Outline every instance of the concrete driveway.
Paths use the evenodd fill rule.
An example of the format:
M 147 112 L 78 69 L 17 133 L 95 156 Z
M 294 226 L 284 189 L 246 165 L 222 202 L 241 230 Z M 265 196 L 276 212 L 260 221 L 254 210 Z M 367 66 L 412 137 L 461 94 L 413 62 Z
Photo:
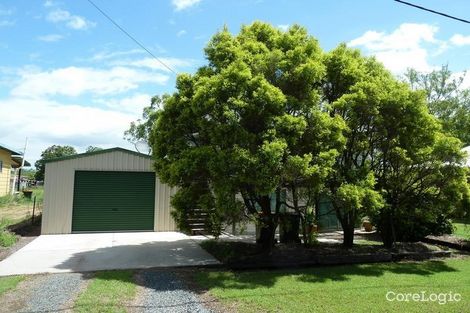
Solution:
M 0 276 L 24 274 L 74 272 L 80 272 L 117 269 L 135 269 L 159 267 L 201 266 L 219 264 L 217 260 L 204 250 L 194 241 L 189 237 L 179 232 L 135 232 L 131 233 L 105 233 L 83 234 L 51 235 L 42 235 L 0 263 Z

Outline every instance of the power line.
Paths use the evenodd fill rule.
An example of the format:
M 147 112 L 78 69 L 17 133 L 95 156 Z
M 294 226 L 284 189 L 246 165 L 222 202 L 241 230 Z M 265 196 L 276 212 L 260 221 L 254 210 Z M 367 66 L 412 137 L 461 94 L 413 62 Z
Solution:
M 86 0 L 94 7 L 105 17 L 121 31 L 128 37 L 143 49 L 151 56 L 166 68 L 170 71 L 175 74 L 178 74 L 171 67 L 166 64 L 156 56 L 148 49 L 141 43 L 130 34 L 107 14 L 100 8 L 91 0 Z
M 440 12 L 433 10 L 417 5 L 405 1 L 399 0 L 394 0 L 394 1 L 410 6 L 426 11 L 443 16 L 449 18 L 466 23 L 470 24 L 470 21 L 450 15 Z

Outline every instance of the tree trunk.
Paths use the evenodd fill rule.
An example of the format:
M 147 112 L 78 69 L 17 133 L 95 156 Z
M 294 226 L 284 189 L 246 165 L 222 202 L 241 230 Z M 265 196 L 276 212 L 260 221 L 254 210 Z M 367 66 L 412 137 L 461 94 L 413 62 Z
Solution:
M 352 248 L 353 246 L 354 234 L 354 228 L 355 216 L 353 212 L 348 212 L 341 216 L 340 215 L 340 219 L 343 231 L 343 246 L 346 248 Z
M 277 226 L 275 219 L 275 217 L 271 212 L 271 202 L 269 196 L 261 196 L 258 201 L 262 211 L 259 222 L 260 224 L 260 234 L 258 240 L 258 242 L 262 247 L 264 251 L 271 252 L 273 247 L 275 243 L 275 233 Z
M 260 230 L 260 234 L 258 243 L 261 245 L 263 250 L 269 252 L 271 252 L 273 247 L 275 243 L 275 232 L 276 228 L 274 223 L 266 223 L 266 221 L 263 222 L 265 223 L 263 226 Z
M 388 249 L 392 248 L 396 240 L 395 237 L 395 231 L 393 223 L 393 219 L 392 215 L 389 213 L 385 215 L 387 216 L 382 217 L 382 226 L 380 232 L 384 246 Z
M 354 223 L 353 225 L 349 225 L 345 227 L 343 225 L 343 246 L 346 248 L 351 248 L 353 247 L 354 235 Z

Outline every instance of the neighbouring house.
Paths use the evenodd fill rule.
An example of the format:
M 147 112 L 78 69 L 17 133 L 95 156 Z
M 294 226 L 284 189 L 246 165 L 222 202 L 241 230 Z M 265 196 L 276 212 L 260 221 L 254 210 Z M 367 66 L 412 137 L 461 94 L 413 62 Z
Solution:
M 2 196 L 10 194 L 17 190 L 16 185 L 19 173 L 19 169 L 22 164 L 23 157 L 22 153 L 10 148 L 5 145 L 0 143 L 0 196 Z M 29 162 L 25 161 L 23 166 L 30 166 Z
M 177 229 L 171 214 L 170 198 L 175 193 L 176 189 L 161 183 L 153 168 L 152 159 L 147 155 L 120 148 L 113 148 L 93 152 L 74 155 L 46 161 L 44 185 L 44 203 L 41 234 L 63 234 L 85 232 L 155 231 L 173 231 Z

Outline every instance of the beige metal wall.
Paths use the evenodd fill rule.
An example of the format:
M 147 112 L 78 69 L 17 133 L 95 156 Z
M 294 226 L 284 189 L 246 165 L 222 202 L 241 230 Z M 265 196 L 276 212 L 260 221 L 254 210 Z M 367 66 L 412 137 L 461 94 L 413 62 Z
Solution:
M 42 234 L 64 234 L 71 233 L 73 200 L 74 180 L 74 174 L 76 170 L 111 171 L 139 171 L 144 172 L 153 171 L 152 166 L 152 161 L 148 158 L 129 153 L 122 151 L 110 151 L 110 152 L 54 162 L 46 163 L 45 176 L 44 207 L 42 221 Z M 155 214 L 154 231 L 172 231 L 176 230 L 176 226 L 171 216 L 170 196 L 175 193 L 175 189 L 161 183 L 157 177 L 156 181 L 155 204 Z

